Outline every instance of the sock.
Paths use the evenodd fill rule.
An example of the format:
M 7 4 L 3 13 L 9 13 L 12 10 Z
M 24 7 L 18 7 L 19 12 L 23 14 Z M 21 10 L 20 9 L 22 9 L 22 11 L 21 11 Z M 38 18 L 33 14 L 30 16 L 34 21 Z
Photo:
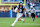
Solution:
M 16 19 L 12 25 L 13 27 L 15 25 L 18 20 L 18 18 L 16 18 Z
M 24 21 L 22 18 L 21 21 Z
M 33 17 L 33 21 L 34 23 L 34 19 Z
M 34 18 L 33 21 L 34 23 Z

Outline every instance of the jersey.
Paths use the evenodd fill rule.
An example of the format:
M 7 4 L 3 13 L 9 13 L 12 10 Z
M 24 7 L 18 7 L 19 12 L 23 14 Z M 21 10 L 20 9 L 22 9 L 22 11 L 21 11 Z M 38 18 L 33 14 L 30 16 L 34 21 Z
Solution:
M 24 8 L 23 4 L 21 8 L 20 5 L 17 5 L 17 7 L 19 11 L 19 13 L 23 13 L 24 11 L 24 10 L 25 6 Z
M 33 8 L 34 9 L 30 9 L 31 13 L 35 13 L 35 9 Z

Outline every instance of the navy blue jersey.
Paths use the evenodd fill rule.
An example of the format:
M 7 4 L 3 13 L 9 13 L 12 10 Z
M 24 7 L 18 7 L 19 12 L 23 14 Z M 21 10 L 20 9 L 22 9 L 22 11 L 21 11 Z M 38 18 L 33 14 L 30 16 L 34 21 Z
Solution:
M 19 11 L 19 13 L 23 13 L 24 12 L 24 8 L 26 7 L 22 6 L 21 8 L 19 4 L 17 7 Z

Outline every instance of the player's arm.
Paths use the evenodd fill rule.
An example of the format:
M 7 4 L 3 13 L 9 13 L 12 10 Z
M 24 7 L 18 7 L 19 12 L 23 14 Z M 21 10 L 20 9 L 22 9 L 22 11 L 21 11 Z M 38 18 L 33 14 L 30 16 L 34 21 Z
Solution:
M 26 13 L 26 8 L 24 8 L 25 12 L 25 18 L 27 16 Z
M 18 7 L 19 9 L 19 5 L 16 5 L 18 6 L 14 9 L 16 10 L 12 10 L 15 12 L 19 12 Z
M 18 8 L 16 7 L 14 11 L 13 9 L 13 12 L 19 12 Z

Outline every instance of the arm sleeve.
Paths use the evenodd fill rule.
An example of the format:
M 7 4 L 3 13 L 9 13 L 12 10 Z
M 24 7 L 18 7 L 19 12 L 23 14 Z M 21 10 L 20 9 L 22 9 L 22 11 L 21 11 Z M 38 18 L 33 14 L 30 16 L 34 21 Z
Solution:
M 19 8 L 19 5 L 17 5 L 17 8 Z
M 19 9 L 16 7 L 15 10 L 15 12 Z
M 16 8 L 15 7 L 15 12 L 18 10 L 19 6 L 18 4 Z

